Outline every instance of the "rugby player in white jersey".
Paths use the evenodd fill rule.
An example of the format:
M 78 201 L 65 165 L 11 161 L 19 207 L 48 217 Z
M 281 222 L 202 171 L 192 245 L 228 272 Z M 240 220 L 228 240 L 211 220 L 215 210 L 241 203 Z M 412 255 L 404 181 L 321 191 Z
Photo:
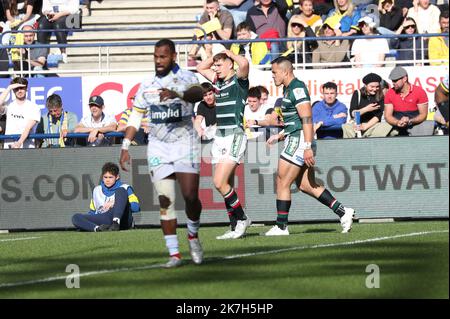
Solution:
M 237 194 L 233 187 L 235 169 L 244 155 L 247 144 L 247 140 L 243 126 L 243 115 L 249 87 L 249 64 L 246 58 L 235 54 L 228 50 L 226 50 L 202 62 L 197 67 L 197 71 L 213 83 L 216 90 L 216 108 L 217 128 L 212 149 L 212 162 L 215 166 L 213 180 L 216 188 L 224 198 L 230 222 L 231 229 L 216 239 L 234 239 L 241 238 L 250 224 L 250 220 L 244 212 Z M 238 66 L 237 70 L 234 69 L 234 62 Z
M 202 90 L 197 78 L 193 72 L 180 69 L 176 61 L 177 54 L 174 43 L 166 38 L 155 43 L 154 60 L 156 74 L 142 82 L 134 100 L 134 104 L 127 126 L 120 156 L 120 165 L 126 172 L 130 161 L 130 155 L 128 149 L 147 110 L 150 118 L 150 129 L 147 155 L 150 175 L 160 203 L 160 217 L 162 229 L 170 257 L 166 264 L 166 268 L 179 267 L 182 263 L 176 232 L 177 226 L 177 218 L 175 210 L 175 181 L 178 181 L 185 203 L 185 209 L 188 219 L 187 223 L 190 252 L 193 262 L 197 264 L 203 263 L 203 251 L 198 236 L 202 206 L 198 196 L 200 161 L 200 140 L 193 127 L 193 107 L 195 102 L 200 101 L 203 97 Z

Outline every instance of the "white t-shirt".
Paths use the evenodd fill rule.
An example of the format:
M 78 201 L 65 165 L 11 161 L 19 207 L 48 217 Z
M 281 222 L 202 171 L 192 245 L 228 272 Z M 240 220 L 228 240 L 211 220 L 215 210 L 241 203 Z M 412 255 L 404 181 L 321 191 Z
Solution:
M 377 38 L 375 39 L 356 39 L 353 44 L 351 51 L 351 55 L 353 56 L 359 53 L 361 58 L 359 62 L 365 67 L 373 67 L 374 64 L 381 64 L 382 60 L 378 59 L 380 54 L 385 54 L 385 55 L 389 53 L 389 47 L 388 43 L 386 39 Z
M 269 108 L 269 105 L 265 104 L 262 104 L 259 109 L 255 112 L 253 112 L 247 104 L 245 107 L 244 112 L 244 116 L 245 120 L 264 120 L 266 112 Z
M 5 108 L 7 118 L 6 123 L 5 135 L 9 135 L 22 134 L 27 124 L 31 120 L 36 121 L 35 125 L 34 125 L 29 134 L 33 134 L 35 132 L 36 124 L 39 123 L 41 116 L 40 108 L 34 103 L 26 99 L 23 104 L 19 105 L 16 99 L 8 104 Z M 22 148 L 35 148 L 34 139 L 28 139 L 23 142 Z M 6 149 L 10 147 L 10 145 L 14 144 L 14 141 L 9 141 L 4 143 L 4 148 Z
M 114 117 L 114 116 L 107 114 L 103 113 L 102 117 L 99 122 L 94 121 L 92 115 L 88 115 L 82 118 L 80 122 L 80 124 L 87 128 L 101 128 L 109 125 L 113 123 L 117 123 Z M 101 142 L 98 140 L 93 143 L 88 144 L 92 146 L 105 145 L 111 144 L 110 143 L 109 139 L 105 138 L 104 138 Z

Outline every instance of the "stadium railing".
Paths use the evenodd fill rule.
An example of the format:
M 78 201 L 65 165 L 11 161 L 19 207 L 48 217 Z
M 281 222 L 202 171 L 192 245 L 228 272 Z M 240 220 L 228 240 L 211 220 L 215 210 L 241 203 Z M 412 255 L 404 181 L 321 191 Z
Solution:
M 187 61 L 189 47 L 194 44 L 200 44 L 198 45 L 220 43 L 226 45 L 237 43 L 270 42 L 276 42 L 280 43 L 306 41 L 347 40 L 384 38 L 386 39 L 397 38 L 410 38 L 412 37 L 421 39 L 421 60 L 416 57 L 415 41 L 413 41 L 413 48 L 414 60 L 386 60 L 375 64 L 389 65 L 393 63 L 400 65 L 405 64 L 424 65 L 428 63 L 448 63 L 448 59 L 438 60 L 425 59 L 425 53 L 428 49 L 425 40 L 434 37 L 448 37 L 449 33 L 431 33 L 429 34 L 419 34 L 409 35 L 405 34 L 397 35 L 346 36 L 322 37 L 288 38 L 257 39 L 249 40 L 221 40 L 175 41 L 177 48 L 177 52 L 182 53 L 178 55 L 178 63 L 185 68 L 190 69 L 194 69 L 194 67 L 189 67 Z M 146 68 L 131 68 L 112 69 L 110 66 L 110 48 L 117 47 L 136 47 L 140 46 L 147 47 L 154 46 L 157 41 L 147 41 L 141 42 L 132 41 L 128 42 L 77 43 L 69 44 L 58 44 L 12 45 L 0 46 L 0 48 L 10 49 L 17 48 L 98 48 L 98 69 L 74 70 L 56 70 L 58 74 L 84 73 L 89 74 L 95 73 L 108 75 L 113 72 L 118 73 L 149 72 L 154 71 L 153 66 Z M 114 32 L 140 30 L 165 30 L 190 29 L 201 29 L 204 34 L 205 31 L 197 26 L 183 26 L 163 27 L 159 26 L 157 27 L 138 27 L 116 28 L 76 29 L 64 29 L 61 31 L 80 32 Z M 304 69 L 314 67 L 351 67 L 356 65 L 355 62 L 321 63 L 305 63 L 306 51 L 305 45 L 301 46 L 303 51 L 299 52 L 296 45 L 294 50 L 295 61 L 294 65 L 296 69 Z M 28 71 L 20 70 L 18 71 L 1 71 L 0 75 L 9 75 L 13 74 L 30 76 L 34 74 L 54 74 L 55 70 L 44 71 Z M 106 48 L 106 66 L 104 67 L 102 62 L 103 58 L 102 48 Z M 297 53 L 303 54 L 303 62 L 299 63 L 297 59 Z M 264 65 L 255 65 L 251 67 L 264 69 L 268 67 Z M 53 30 L 33 30 L 36 32 L 55 31 Z M 183 61 L 181 55 L 186 58 Z M 22 31 L 12 31 L 15 32 L 24 32 Z M 4 37 L 3 33 L 0 40 Z

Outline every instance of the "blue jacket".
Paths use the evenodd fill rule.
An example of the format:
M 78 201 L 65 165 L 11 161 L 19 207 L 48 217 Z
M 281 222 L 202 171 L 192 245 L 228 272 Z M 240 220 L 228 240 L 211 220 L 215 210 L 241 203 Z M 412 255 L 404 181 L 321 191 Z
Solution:
M 348 115 L 348 108 L 342 103 L 338 100 L 331 106 L 327 105 L 323 99 L 315 104 L 312 111 L 313 123 L 324 122 L 320 129 L 316 132 L 318 138 L 335 138 L 342 137 L 342 125 L 346 123 Z M 343 118 L 335 118 L 332 116 L 340 113 L 344 113 L 347 114 L 347 117 Z

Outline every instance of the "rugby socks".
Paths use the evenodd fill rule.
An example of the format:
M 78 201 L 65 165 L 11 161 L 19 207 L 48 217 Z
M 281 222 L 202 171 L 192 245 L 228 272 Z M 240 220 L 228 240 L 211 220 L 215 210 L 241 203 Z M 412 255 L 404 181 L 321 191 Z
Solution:
M 278 200 L 277 198 L 276 202 L 277 210 L 277 217 L 276 224 L 279 228 L 283 230 L 286 229 L 288 222 L 288 216 L 291 204 L 291 200 Z
M 234 231 L 237 224 L 237 219 L 234 213 L 234 211 L 232 207 L 228 207 L 228 205 L 226 202 L 227 214 L 228 215 L 230 222 L 231 230 Z
M 200 220 L 194 221 L 187 219 L 188 238 L 189 240 L 193 239 L 198 238 L 198 233 L 200 225 Z
M 168 250 L 171 257 L 176 257 L 181 259 L 181 256 L 179 252 L 179 248 L 178 241 L 176 233 L 175 235 L 165 235 L 164 237 L 166 242 L 166 246 Z
M 246 217 L 243 210 L 239 200 L 237 194 L 233 188 L 231 188 L 229 192 L 225 195 L 224 196 L 225 204 L 227 208 L 227 210 L 229 206 L 233 211 L 234 218 L 237 220 L 244 220 L 247 218 Z M 230 217 L 230 223 L 232 218 L 233 217 Z
M 332 196 L 330 192 L 326 189 L 325 189 L 318 199 L 321 203 L 328 207 L 332 209 L 334 213 L 338 215 L 340 218 L 345 214 L 345 210 L 343 205 Z

